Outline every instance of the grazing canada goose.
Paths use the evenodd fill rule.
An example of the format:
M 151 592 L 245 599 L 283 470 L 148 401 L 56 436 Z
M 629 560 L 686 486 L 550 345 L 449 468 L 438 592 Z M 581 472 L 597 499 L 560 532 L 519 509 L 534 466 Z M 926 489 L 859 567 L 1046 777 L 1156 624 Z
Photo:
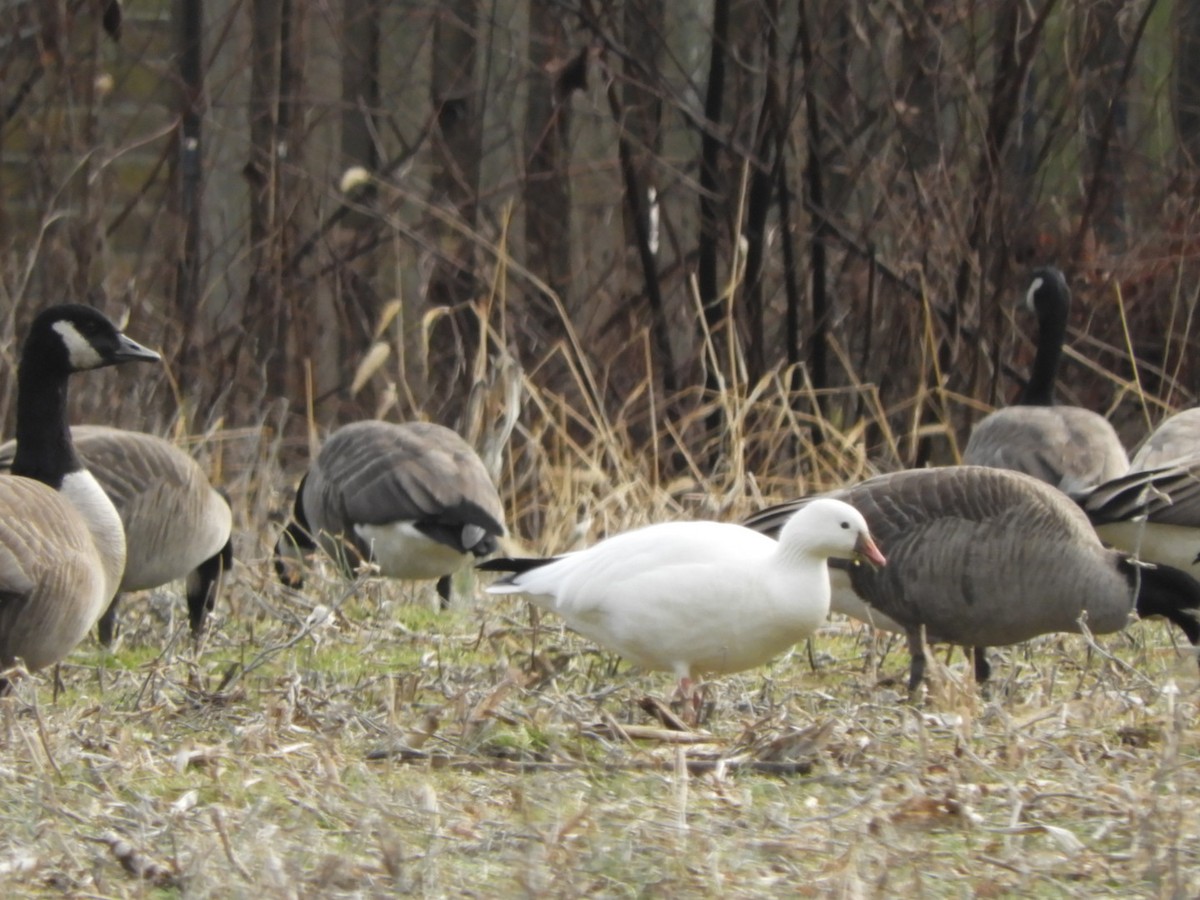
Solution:
M 1141 616 L 1162 615 L 1182 628 L 1193 646 L 1200 641 L 1200 582 L 1170 566 L 1146 566 L 1105 547 L 1080 509 L 1057 489 L 1021 473 L 972 465 L 904 471 L 880 476 L 825 495 L 843 500 L 861 511 L 873 533 L 888 550 L 889 565 L 881 572 L 857 565 L 833 573 L 832 609 L 906 634 L 911 655 L 909 690 L 915 690 L 924 678 L 923 629 L 927 640 L 976 647 L 1013 644 L 1051 632 L 1079 632 L 1079 618 L 1086 613 L 1086 627 L 1095 634 L 1122 630 L 1135 609 Z M 801 499 L 763 510 L 747 520 L 749 526 L 770 534 L 813 499 Z M 986 681 L 988 667 L 981 651 L 976 656 L 976 678 Z
M 1200 461 L 1189 464 L 1134 471 L 1088 490 L 1072 495 L 1091 521 L 1100 537 L 1111 544 L 1151 562 L 1178 567 L 1200 579 Z
M 358 562 L 372 561 L 383 576 L 411 580 L 438 579 L 437 590 L 445 605 L 449 600 L 451 575 L 470 560 L 491 554 L 504 532 L 502 500 L 477 454 L 457 433 L 443 426 L 422 422 L 398 424 L 372 420 L 342 426 L 329 437 L 297 490 L 293 518 L 276 544 L 276 568 L 282 582 L 296 588 L 302 585 L 297 556 L 316 548 L 317 542 L 349 574 Z
M 1200 461 L 1200 408 L 1190 408 L 1181 411 L 1164 420 L 1143 442 L 1135 454 L 1130 467 L 1134 471 L 1141 471 L 1185 464 L 1194 461 Z
M 1063 273 L 1053 266 L 1035 270 L 1023 304 L 1038 317 L 1037 351 L 1030 377 L 1015 406 L 994 411 L 974 426 L 962 462 L 1023 472 L 1066 491 L 1083 489 L 1123 474 L 1129 467 L 1128 457 L 1112 425 L 1100 414 L 1077 406 L 1056 406 L 1054 400 L 1057 374 L 1067 327 L 1070 295 Z
M 71 373 L 137 360 L 159 361 L 159 355 L 124 336 L 101 312 L 79 304 L 50 307 L 35 318 L 26 337 L 19 364 L 15 454 L 10 475 L 0 476 L 0 631 L 0 665 L 11 666 L 20 658 L 31 671 L 59 662 L 82 640 L 118 590 L 125 561 L 125 536 L 117 512 L 92 475 L 82 465 L 71 440 L 67 417 L 67 385 Z
M 525 593 L 537 606 L 562 616 L 568 626 L 644 669 L 674 672 L 683 697 L 690 697 L 694 675 L 732 673 L 760 665 L 813 632 L 828 615 L 830 596 L 828 557 L 860 553 L 877 566 L 886 564 L 861 514 L 843 502 L 826 500 L 811 503 L 787 521 L 777 542 L 740 525 L 709 522 L 680 522 L 652 525 L 611 537 L 585 550 L 547 559 L 494 559 L 480 564 L 477 568 L 513 573 L 486 588 L 492 594 Z
M 211 486 L 203 470 L 192 457 L 168 441 L 154 435 L 95 425 L 72 426 L 71 438 L 84 465 L 98 481 L 117 510 L 125 530 L 127 549 L 125 565 L 119 591 L 99 620 L 98 633 L 101 644 L 110 645 L 115 635 L 117 609 L 121 594 L 156 588 L 181 578 L 187 578 L 186 598 L 192 635 L 198 637 L 215 602 L 221 576 L 232 564 L 232 516 L 228 502 Z M 11 468 L 15 443 L 0 444 L 0 469 Z

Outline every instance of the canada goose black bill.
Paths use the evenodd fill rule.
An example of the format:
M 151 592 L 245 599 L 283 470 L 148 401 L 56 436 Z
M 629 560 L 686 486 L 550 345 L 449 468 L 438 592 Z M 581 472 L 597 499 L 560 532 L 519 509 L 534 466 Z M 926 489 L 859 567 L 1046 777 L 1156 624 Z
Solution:
M 457 434 L 444 426 L 423 422 L 396 424 L 372 420 L 342 426 L 329 437 L 297 489 L 292 518 L 276 545 L 275 562 L 281 581 L 297 588 L 303 583 L 297 558 L 319 547 L 348 574 L 361 562 L 372 562 L 384 576 L 408 580 L 436 579 L 443 606 L 449 599 L 450 575 L 472 560 L 493 553 L 504 531 L 501 499 L 477 453 Z
M 1181 628 L 1194 645 L 1200 638 L 1196 616 L 1200 606 L 1200 583 L 1183 571 L 1166 566 L 1143 566 L 1124 553 L 1106 548 L 1081 510 L 1065 495 L 1035 478 L 1014 472 L 971 465 L 906 471 L 880 476 L 829 494 L 860 510 L 877 539 L 887 549 L 889 564 L 884 570 L 859 565 L 832 572 L 832 609 L 907 635 L 912 660 L 909 685 L 914 691 L 924 677 L 923 631 L 929 642 L 945 642 L 976 648 L 976 675 L 987 677 L 981 648 L 1018 643 L 1049 632 L 1079 632 L 1081 618 L 1092 633 L 1110 633 L 1124 628 L 1132 613 L 1164 616 Z M 807 499 L 801 499 L 763 510 L 747 520 L 751 527 L 771 533 Z
M 80 305 L 60 305 L 45 310 L 32 321 L 23 346 L 18 371 L 16 445 L 11 474 L 0 476 L 0 604 L 0 664 L 11 667 L 19 658 L 32 671 L 60 661 L 83 639 L 116 592 L 125 566 L 126 537 L 115 508 L 76 455 L 67 422 L 67 387 L 70 374 L 130 361 L 158 361 L 159 355 L 125 336 L 99 311 Z

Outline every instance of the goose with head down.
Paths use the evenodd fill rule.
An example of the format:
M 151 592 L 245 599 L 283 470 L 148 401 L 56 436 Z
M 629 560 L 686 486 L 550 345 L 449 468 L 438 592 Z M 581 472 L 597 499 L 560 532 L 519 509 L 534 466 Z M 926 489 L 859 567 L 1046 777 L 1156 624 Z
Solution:
M 302 555 L 319 547 L 349 574 L 361 561 L 375 564 L 383 576 L 406 580 L 437 580 L 437 590 L 444 604 L 450 600 L 450 576 L 469 562 L 495 551 L 498 540 L 505 532 L 501 499 L 484 465 L 471 446 L 453 430 L 431 423 L 417 422 L 398 424 L 374 420 L 353 423 L 337 429 L 326 441 L 297 489 L 292 518 L 275 546 L 276 569 L 282 581 L 296 588 L 302 584 Z

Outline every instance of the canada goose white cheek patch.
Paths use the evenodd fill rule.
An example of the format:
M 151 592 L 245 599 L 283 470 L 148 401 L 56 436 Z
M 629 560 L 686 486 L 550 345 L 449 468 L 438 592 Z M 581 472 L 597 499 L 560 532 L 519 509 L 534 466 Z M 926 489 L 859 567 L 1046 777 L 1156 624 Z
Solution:
M 78 330 L 72 323 L 65 321 L 53 322 L 52 328 L 60 335 L 66 348 L 71 368 L 75 370 L 84 370 L 97 368 L 104 364 L 104 360 L 92 345 Z
M 1025 297 L 1025 307 L 1031 312 L 1036 312 L 1035 296 L 1040 291 L 1044 284 L 1044 279 L 1041 277 L 1037 277 L 1031 283 Z

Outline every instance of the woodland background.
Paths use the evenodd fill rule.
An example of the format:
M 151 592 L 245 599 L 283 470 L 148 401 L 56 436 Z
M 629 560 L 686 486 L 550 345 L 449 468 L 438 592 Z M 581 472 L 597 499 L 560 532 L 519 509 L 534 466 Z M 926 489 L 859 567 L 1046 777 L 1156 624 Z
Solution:
M 193 646 L 176 590 L 122 603 L 122 631 L 112 651 L 85 640 L 60 670 L 21 681 L 0 708 L 0 895 L 57 897 L 726 896 L 1200 896 L 1200 773 L 1196 658 L 1161 623 L 1143 622 L 1102 641 L 1058 634 L 995 652 L 992 685 L 979 689 L 962 654 L 934 653 L 924 701 L 906 703 L 904 643 L 839 618 L 771 665 L 713 682 L 703 735 L 646 729 L 645 695 L 670 695 L 670 674 L 639 673 L 516 600 L 485 597 L 468 569 L 445 611 L 431 588 L 314 568 L 300 593 L 274 579 L 270 551 L 312 447 L 331 426 L 365 415 L 432 419 L 462 430 L 497 477 L 515 550 L 555 553 L 649 521 L 701 516 L 735 522 L 763 504 L 897 467 L 955 460 L 972 420 L 1015 396 L 1032 357 L 1032 321 L 1014 312 L 1034 265 L 1064 268 L 1075 292 L 1061 397 L 1108 413 L 1130 446 L 1169 411 L 1196 403 L 1200 134 L 1200 2 L 818 0 L 383 2 L 379 0 L 0 0 L 0 429 L 11 434 L 18 342 L 38 309 L 65 299 L 95 302 L 164 354 L 165 366 L 123 366 L 73 379 L 73 418 L 165 433 L 199 458 L 234 507 L 236 561 L 204 640 Z
M 1185 2 L 826 2 L 819 0 L 389 2 L 377 0 L 128 0 L 5 0 L 0 6 L 0 281 L 11 342 L 38 307 L 63 299 L 89 299 L 131 320 L 131 333 L 167 351 L 170 383 L 148 386 L 129 416 L 237 428 L 278 409 L 283 430 L 374 414 L 430 418 L 475 434 L 486 430 L 470 401 L 519 373 L 551 399 L 551 420 L 611 418 L 668 478 L 683 466 L 681 453 L 712 461 L 729 454 L 723 396 L 774 384 L 799 423 L 871 421 L 855 441 L 883 468 L 953 459 L 967 427 L 983 410 L 1014 395 L 1030 358 L 1032 322 L 1012 317 L 1032 265 L 1054 262 L 1066 271 L 1076 293 L 1064 396 L 1109 413 L 1131 443 L 1169 407 L 1195 402 L 1196 190 L 1200 145 L 1200 4 Z M 816 425 L 800 431 L 815 446 L 826 437 Z

